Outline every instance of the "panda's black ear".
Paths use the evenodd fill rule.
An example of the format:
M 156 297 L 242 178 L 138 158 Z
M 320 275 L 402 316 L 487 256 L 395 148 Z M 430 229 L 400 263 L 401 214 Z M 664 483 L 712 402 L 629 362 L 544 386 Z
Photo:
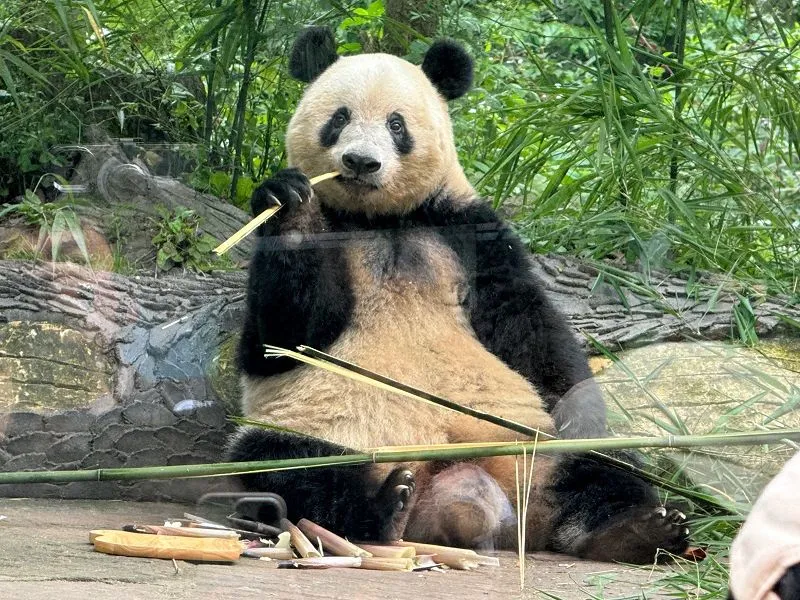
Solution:
M 448 101 L 462 96 L 470 90 L 473 80 L 473 61 L 461 45 L 452 40 L 446 39 L 436 40 L 426 53 L 421 68 L 437 89 Z
M 310 27 L 300 32 L 293 46 L 289 60 L 289 71 L 292 77 L 309 84 L 338 59 L 333 33 L 328 27 Z

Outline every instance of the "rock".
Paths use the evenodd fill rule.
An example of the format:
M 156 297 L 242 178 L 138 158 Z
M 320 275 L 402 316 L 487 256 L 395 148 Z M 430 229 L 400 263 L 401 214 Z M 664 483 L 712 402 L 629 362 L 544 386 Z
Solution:
M 59 464 L 82 460 L 90 452 L 90 446 L 93 436 L 88 433 L 77 433 L 69 435 L 56 443 L 46 450 L 47 459 L 54 464 Z
M 58 439 L 57 435 L 51 432 L 35 431 L 30 433 L 24 434 L 10 439 L 6 445 L 5 450 L 10 454 L 15 455 L 19 454 L 23 455 L 33 453 L 43 453 L 50 449 Z
M 800 355 L 789 355 L 789 362 L 763 355 L 770 352 L 719 342 L 678 342 L 651 345 L 618 353 L 620 363 L 607 368 L 596 376 L 610 410 L 610 425 L 617 435 L 664 436 L 670 434 L 702 434 L 800 427 L 800 373 L 787 369 Z M 701 448 L 667 453 L 686 465 L 688 474 L 698 482 L 743 501 L 751 501 L 766 482 L 795 450 L 784 445 L 777 445 L 768 453 L 756 446 Z
M 109 391 L 109 384 L 113 375 L 113 368 L 93 337 L 67 326 L 43 322 L 15 321 L 0 325 L 0 346 L 3 350 L 0 360 L 0 410 L 10 411 L 31 410 L 38 412 L 85 406 L 93 399 Z
M 160 403 L 148 402 L 148 403 L 139 401 L 125 408 L 122 412 L 122 416 L 124 420 L 134 425 L 149 427 L 161 427 L 171 425 L 177 422 L 177 417 Z
M 95 418 L 92 414 L 86 411 L 69 411 L 61 413 L 57 413 L 46 418 L 44 430 L 59 433 L 84 432 L 88 431 Z
M 42 415 L 30 412 L 15 412 L 0 416 L 0 430 L 4 431 L 5 435 L 9 438 L 36 431 L 41 431 L 44 427 L 44 419 Z
M 149 429 L 137 429 L 133 430 L 128 430 L 122 434 L 113 447 L 118 450 L 125 453 L 133 453 L 144 449 L 159 448 L 163 448 L 162 444 L 154 435 L 154 431 Z M 164 456 L 162 451 L 162 457 Z

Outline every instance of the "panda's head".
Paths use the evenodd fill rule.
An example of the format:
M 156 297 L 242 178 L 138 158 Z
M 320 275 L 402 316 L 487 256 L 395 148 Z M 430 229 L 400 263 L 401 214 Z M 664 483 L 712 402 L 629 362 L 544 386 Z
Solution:
M 290 73 L 309 84 L 290 122 L 286 141 L 289 164 L 300 169 L 310 177 L 333 171 L 340 171 L 340 176 L 315 187 L 322 202 L 338 209 L 372 215 L 405 213 L 420 205 L 425 199 L 442 189 L 455 196 L 472 195 L 472 190 L 458 162 L 446 101 L 467 93 L 472 81 L 472 60 L 460 46 L 449 40 L 436 41 L 426 54 L 421 67 L 387 54 L 367 54 L 341 58 L 337 56 L 332 33 L 323 27 L 304 30 L 296 41 L 290 59 Z

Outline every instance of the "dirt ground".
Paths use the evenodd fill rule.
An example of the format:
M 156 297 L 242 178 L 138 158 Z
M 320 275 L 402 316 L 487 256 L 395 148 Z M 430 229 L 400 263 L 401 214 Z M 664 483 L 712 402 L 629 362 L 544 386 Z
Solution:
M 477 571 L 393 573 L 348 569 L 317 571 L 277 570 L 274 563 L 244 558 L 233 564 L 198 564 L 105 555 L 94 551 L 88 540 L 88 531 L 97 528 L 116 528 L 131 522 L 157 524 L 188 512 L 216 518 L 206 507 L 188 507 L 175 504 L 31 499 L 0 499 L 0 599 L 95 600 L 101 598 L 163 600 L 305 598 L 324 598 L 397 600 L 439 598 L 469 599 L 506 598 L 539 599 L 642 598 L 661 573 L 648 568 L 636 569 L 612 564 L 581 561 L 559 555 L 540 553 L 527 556 L 525 589 L 520 591 L 518 559 L 512 552 L 499 553 L 500 567 L 484 567 Z

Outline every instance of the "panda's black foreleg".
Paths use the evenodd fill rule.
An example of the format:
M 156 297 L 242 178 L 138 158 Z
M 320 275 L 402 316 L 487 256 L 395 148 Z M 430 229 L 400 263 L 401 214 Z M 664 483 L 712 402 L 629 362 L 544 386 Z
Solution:
M 661 505 L 654 487 L 637 477 L 584 455 L 562 457 L 551 487 L 554 504 L 557 508 L 553 531 L 549 544 L 551 550 L 595 560 L 645 564 L 664 558 L 669 554 L 680 555 L 688 546 L 689 531 L 685 524 L 686 516 L 676 508 Z M 625 460 L 636 460 L 632 456 L 625 454 Z
M 350 539 L 371 540 L 384 540 L 397 539 L 405 526 L 415 489 L 415 481 L 412 472 L 402 467 L 393 470 L 378 490 L 372 488 L 370 473 L 371 465 L 351 465 L 257 473 L 242 476 L 243 483 L 249 489 L 273 492 L 282 496 L 287 504 L 289 519 L 295 522 L 301 518 L 306 518 Z M 330 456 L 353 452 L 338 445 L 311 437 L 287 432 L 245 427 L 240 431 L 231 444 L 229 459 L 233 462 Z
M 284 169 L 262 183 L 253 194 L 251 202 L 255 215 L 270 207 L 281 206 L 281 210 L 262 226 L 262 236 L 250 262 L 247 298 L 247 309 L 238 350 L 238 365 L 248 375 L 265 377 L 294 369 L 299 363 L 288 357 L 264 358 L 264 345 L 271 345 L 294 350 L 300 343 L 325 351 L 349 325 L 354 302 L 342 242 L 332 241 L 321 234 L 328 227 L 317 202 L 311 202 L 313 192 L 309 181 L 298 169 Z
M 482 203 L 472 203 L 454 210 L 429 210 L 431 220 L 440 227 L 443 236 L 460 258 L 465 271 L 471 275 L 468 308 L 472 326 L 479 340 L 494 354 L 527 379 L 536 387 L 562 438 L 590 438 L 607 436 L 606 408 L 601 392 L 594 380 L 585 354 L 568 322 L 547 295 L 545 287 L 532 272 L 529 252 L 520 240 L 489 206 Z M 476 226 L 471 235 L 465 225 Z

